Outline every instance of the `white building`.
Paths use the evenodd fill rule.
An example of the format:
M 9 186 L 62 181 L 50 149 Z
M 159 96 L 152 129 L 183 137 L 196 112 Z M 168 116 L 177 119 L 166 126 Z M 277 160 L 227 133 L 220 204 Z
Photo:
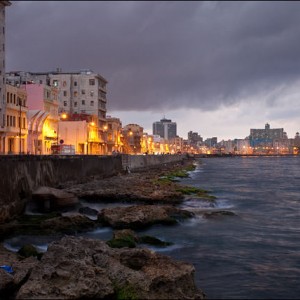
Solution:
M 10 1 L 0 1 L 0 42 L 1 40 L 0 49 L 0 153 L 3 153 L 5 150 L 5 143 L 6 121 L 6 102 L 5 98 L 6 94 L 5 87 L 5 10 L 6 6 L 10 6 L 11 5 Z

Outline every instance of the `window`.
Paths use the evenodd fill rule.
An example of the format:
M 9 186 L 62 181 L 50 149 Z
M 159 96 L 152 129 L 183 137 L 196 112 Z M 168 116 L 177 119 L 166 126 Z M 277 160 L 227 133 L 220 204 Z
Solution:
M 82 105 L 85 105 L 85 100 L 82 100 Z
M 77 102 L 74 102 L 74 107 L 77 107 Z
M 67 95 L 67 91 L 63 91 L 63 96 L 66 97 Z
M 74 97 L 77 97 L 78 96 L 78 92 L 76 91 L 74 91 Z
M 67 106 L 67 101 L 64 101 L 64 106 Z
M 100 92 L 101 98 L 106 99 L 106 94 L 104 92 Z
M 95 79 L 89 79 L 89 85 L 95 85 Z
M 81 90 L 81 94 L 84 95 L 86 93 L 85 90 Z
M 94 106 L 94 101 L 90 101 L 90 106 Z
M 94 91 L 90 91 L 90 96 L 93 97 L 94 95 Z
M 74 86 L 77 86 L 77 81 L 74 81 Z
M 7 114 L 7 123 L 6 121 L 8 127 L 9 125 L 10 127 L 9 123 L 9 116 Z
M 58 80 L 53 80 L 53 86 L 57 87 L 58 85 Z
M 66 81 L 63 81 L 63 86 L 64 88 L 67 84 Z
M 41 80 L 38 81 L 40 82 L 38 83 L 43 84 L 43 81 Z

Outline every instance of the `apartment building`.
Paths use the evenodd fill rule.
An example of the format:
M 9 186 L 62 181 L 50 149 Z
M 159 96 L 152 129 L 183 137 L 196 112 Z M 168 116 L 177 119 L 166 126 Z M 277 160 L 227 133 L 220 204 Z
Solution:
M 5 81 L 5 11 L 6 7 L 11 5 L 11 1 L 0 1 L 0 42 L 1 40 L 0 47 L 0 153 L 4 153 L 7 146 L 5 145 L 6 125 L 6 101 L 5 96 L 6 98 Z
M 107 155 L 108 154 L 116 153 L 124 151 L 121 149 L 123 149 L 121 140 L 122 124 L 119 118 L 115 118 L 110 116 L 107 116 L 106 121 L 107 119 L 107 127 L 105 127 L 106 131 L 106 132 Z
M 158 135 L 163 138 L 167 140 L 175 138 L 177 135 L 177 124 L 169 119 L 164 118 L 157 122 L 154 122 L 153 125 L 153 135 Z
M 125 153 L 132 154 L 139 154 L 143 151 L 142 150 L 143 128 L 137 124 L 129 124 L 125 126 L 124 126 L 122 130 L 122 136 L 123 150 Z
M 22 154 L 27 153 L 27 136 L 28 132 L 27 123 L 27 95 L 25 90 L 21 88 L 10 85 L 5 85 L 6 93 L 6 131 L 3 144 L 4 146 L 3 153 L 8 154 Z
M 29 83 L 20 85 L 27 95 L 28 109 L 28 147 L 27 151 L 32 154 L 44 154 L 42 155 L 52 154 L 51 147 L 57 143 L 58 137 L 58 92 L 56 88 L 43 84 L 38 84 L 29 82 Z

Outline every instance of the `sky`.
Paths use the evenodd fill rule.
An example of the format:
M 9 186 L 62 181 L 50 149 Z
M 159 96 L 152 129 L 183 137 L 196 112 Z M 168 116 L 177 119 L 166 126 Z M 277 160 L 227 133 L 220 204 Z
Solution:
M 290 139 L 300 130 L 299 118 L 300 114 L 300 2 L 278 1 L 149 1 L 11 1 L 12 5 L 6 9 L 6 71 L 53 71 L 60 67 L 64 72 L 90 69 L 108 79 L 107 115 L 120 118 L 124 127 L 128 123 L 140 124 L 148 134 L 152 134 L 152 123 L 165 117 L 177 123 L 177 134 L 186 139 L 189 131 L 198 132 L 203 138 L 218 137 L 218 141 L 239 138 L 244 138 L 250 134 L 250 128 L 263 128 L 267 122 L 273 128 L 284 128 Z

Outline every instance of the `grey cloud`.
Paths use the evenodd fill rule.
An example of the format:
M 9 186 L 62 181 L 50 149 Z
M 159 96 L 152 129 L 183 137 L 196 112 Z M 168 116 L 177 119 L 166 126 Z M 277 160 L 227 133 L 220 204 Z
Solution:
M 185 107 L 211 110 L 240 101 L 242 97 L 273 88 L 279 85 L 292 83 L 299 79 L 300 71 L 300 41 L 299 37 L 300 19 L 300 2 L 259 2 L 166 2 L 162 1 L 146 2 L 111 2 L 83 1 L 23 2 L 14 2 L 7 10 L 7 70 L 48 71 L 60 66 L 66 71 L 90 68 L 106 77 L 109 82 L 109 110 L 150 110 L 157 111 Z

